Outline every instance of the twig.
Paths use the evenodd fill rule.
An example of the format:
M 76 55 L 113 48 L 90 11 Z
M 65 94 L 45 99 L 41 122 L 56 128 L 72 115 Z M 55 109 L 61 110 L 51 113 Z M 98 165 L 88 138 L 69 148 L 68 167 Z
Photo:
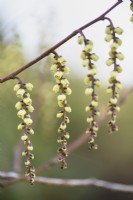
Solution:
M 36 58 L 25 65 L 21 67 L 12 73 L 8 75 L 3 78 L 0 78 L 0 83 L 2 83 L 11 79 L 12 79 L 25 70 L 41 60 L 47 56 L 51 53 L 53 52 L 59 47 L 65 43 L 79 33 L 83 30 L 96 23 L 102 20 L 104 20 L 104 17 L 116 7 L 123 2 L 123 0 L 119 0 L 105 12 L 101 15 L 95 19 L 81 27 L 77 29 L 70 34 L 58 43 L 46 51 Z
M 68 152 L 69 154 L 76 150 L 77 149 L 82 145 L 85 143 L 88 138 L 88 135 L 85 134 L 85 130 L 77 139 L 68 146 Z M 37 168 L 36 171 L 37 174 L 43 171 L 47 170 L 51 167 L 57 164 L 58 160 L 58 156 L 55 156 L 46 163 L 44 163 Z M 123 94 L 119 100 L 118 104 L 120 105 L 124 103 L 129 95 L 130 95 L 131 92 L 133 92 L 133 88 L 126 90 Z M 99 126 L 107 119 L 106 110 L 105 108 L 102 112 L 102 113 L 97 122 Z
M 52 178 L 40 177 L 36 177 L 35 180 L 37 184 L 43 184 L 47 185 L 62 186 L 72 187 L 83 186 L 91 186 L 98 187 L 114 191 L 126 192 L 130 192 L 133 193 L 133 185 L 129 185 L 117 183 L 101 180 L 93 178 L 85 179 L 62 179 Z M 9 182 L 5 182 L 4 186 L 10 185 L 20 181 L 23 180 L 20 177 L 20 175 L 14 172 L 0 172 L 0 179 L 5 180 L 9 180 Z

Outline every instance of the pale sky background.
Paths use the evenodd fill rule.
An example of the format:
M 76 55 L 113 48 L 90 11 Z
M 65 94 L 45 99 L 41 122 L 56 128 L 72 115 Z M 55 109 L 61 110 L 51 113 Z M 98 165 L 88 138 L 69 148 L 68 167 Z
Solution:
M 105 11 L 117 1 L 113 0 L 55 0 L 0 0 L 0 12 L 4 19 L 5 23 L 2 28 L 8 31 L 13 23 L 15 29 L 20 33 L 24 48 L 27 60 L 30 60 L 37 56 L 38 56 L 37 44 L 42 42 L 48 44 L 52 46 L 58 42 L 69 34 L 76 29 L 97 17 Z M 113 21 L 115 26 L 121 26 L 124 30 L 124 34 L 120 37 L 123 41 L 123 45 L 119 49 L 125 54 L 125 60 L 120 63 L 123 68 L 123 73 L 119 75 L 119 79 L 127 86 L 133 86 L 133 24 L 129 21 L 131 14 L 131 12 L 129 8 L 130 4 L 130 0 L 123 0 L 125 1 L 116 8 L 108 15 Z M 85 30 L 84 32 L 87 38 L 93 40 L 95 45 L 94 48 L 94 52 L 99 55 L 100 59 L 97 63 L 98 74 L 104 84 L 109 77 L 109 69 L 106 67 L 105 62 L 108 58 L 109 44 L 104 41 L 105 34 L 104 32 L 105 28 L 108 24 L 107 20 L 103 22 L 99 22 Z M 57 50 L 58 53 L 63 55 L 67 60 L 72 72 L 76 73 L 80 76 L 84 76 L 88 71 L 82 67 L 80 58 L 80 54 L 82 50 L 82 46 L 81 46 L 76 43 L 78 37 L 75 37 L 68 42 Z M 10 32 L 6 33 L 10 35 Z M 112 69 L 110 66 L 110 71 Z

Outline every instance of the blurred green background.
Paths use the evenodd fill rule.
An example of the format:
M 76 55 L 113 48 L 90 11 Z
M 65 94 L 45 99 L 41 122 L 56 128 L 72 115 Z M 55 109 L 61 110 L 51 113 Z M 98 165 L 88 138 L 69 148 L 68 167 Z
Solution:
M 133 108 L 132 104 L 133 100 L 133 94 L 131 94 L 121 108 L 121 112 L 118 116 L 117 122 L 119 126 L 119 131 L 109 136 L 107 130 L 107 121 L 101 126 L 98 134 L 97 141 L 99 148 L 97 151 L 89 151 L 87 142 L 69 156 L 67 160 L 68 164 L 68 170 L 61 171 L 59 165 L 50 168 L 38 175 L 47 177 L 60 178 L 72 178 L 80 179 L 93 177 L 110 181 L 128 184 L 133 184 Z M 35 135 L 30 137 L 34 147 L 34 152 L 35 156 L 34 165 L 36 167 L 43 163 L 47 162 L 51 158 L 56 155 L 58 145 L 56 141 L 58 136 L 57 130 L 58 128 L 59 122 L 55 117 L 58 110 L 56 99 L 56 95 L 51 91 L 54 84 L 54 80 L 50 71 L 51 59 L 47 58 L 21 74 L 20 77 L 26 82 L 30 82 L 34 84 L 34 89 L 32 94 L 33 104 L 35 108 L 35 112 L 33 114 Z M 20 121 L 16 115 L 16 111 L 14 106 L 17 101 L 13 88 L 16 82 L 15 80 L 11 80 L 0 85 L 0 171 L 15 171 L 25 173 L 25 168 L 20 154 L 19 156 L 20 138 L 20 133 L 17 129 L 17 126 Z M 57 186 L 37 185 L 31 186 L 27 183 L 18 183 L 5 188 L 0 188 L 0 200 L 19 200 L 24 199 L 34 200 L 38 199 L 53 200 L 63 199 L 65 200 L 74 198 L 78 200 L 84 199 L 85 200 L 91 199 L 96 200 L 100 199 L 117 200 L 133 200 L 133 194 L 116 192 L 110 191 L 103 189 L 91 187 L 77 187 L 73 188 Z M 69 102 L 72 108 L 72 112 L 69 116 L 71 121 L 68 128 L 71 135 L 69 143 L 75 140 L 85 130 L 87 125 L 86 120 L 86 113 L 83 111 L 87 103 L 87 99 L 84 95 L 84 91 L 85 87 L 83 83 L 83 77 L 70 73 L 69 79 L 71 83 L 71 87 L 73 91 L 72 95 L 69 98 Z M 17 37 L 10 41 L 6 42 L 1 34 L 0 41 L 0 78 L 8 74 L 26 62 L 25 57 L 22 51 L 21 43 Z M 105 93 L 105 86 L 98 91 L 100 98 L 100 106 L 105 107 L 109 98 Z M 17 165 L 15 163 L 16 156 L 18 160 Z M 81 63 L 79 63 L 80 68 Z

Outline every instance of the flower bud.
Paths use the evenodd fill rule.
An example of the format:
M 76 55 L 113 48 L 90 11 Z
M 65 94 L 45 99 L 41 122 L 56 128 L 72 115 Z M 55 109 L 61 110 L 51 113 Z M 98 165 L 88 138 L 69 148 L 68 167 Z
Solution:
M 24 123 L 29 126 L 32 125 L 33 121 L 31 118 L 24 118 Z
M 58 95 L 57 99 L 58 101 L 62 101 L 66 100 L 66 95 L 62 94 L 60 95 Z
M 57 64 L 53 64 L 50 69 L 52 72 L 56 72 L 58 67 L 58 65 Z
M 99 57 L 95 54 L 94 53 L 91 55 L 91 59 L 94 61 L 98 61 Z
M 16 92 L 20 89 L 21 85 L 22 84 L 18 83 L 14 86 L 14 91 Z
M 91 124 L 92 120 L 93 122 L 93 117 L 87 117 L 87 122 Z
M 124 60 L 124 55 L 120 52 L 116 54 L 116 57 L 120 60 Z
M 121 35 L 123 33 L 123 29 L 119 27 L 117 27 L 114 29 L 115 33 L 118 33 L 116 34 Z
M 111 98 L 110 101 L 111 104 L 116 104 L 117 102 L 117 98 Z
M 23 103 L 20 101 L 21 102 L 17 102 L 15 106 L 16 109 L 19 110 L 22 108 Z
M 83 60 L 83 64 L 82 62 L 83 67 L 85 67 L 89 66 L 89 59 L 87 59 Z
M 57 84 L 53 87 L 53 91 L 56 93 L 59 92 L 60 88 L 61 87 Z
M 83 44 L 84 40 L 84 37 L 82 36 L 78 36 L 78 42 L 77 40 L 78 44 L 81 44 L 79 45 Z
M 59 71 L 55 73 L 54 76 L 58 81 L 59 78 L 60 80 L 63 75 L 63 72 L 61 71 Z
M 66 106 L 65 109 L 66 112 L 70 113 L 72 110 L 70 106 Z
M 30 91 L 32 91 L 33 87 L 34 86 L 30 83 L 26 83 L 25 86 L 26 89 Z
M 107 67 L 108 66 L 111 66 L 114 62 L 115 61 L 111 58 L 109 58 L 106 62 Z
M 17 115 L 18 117 L 23 119 L 26 113 L 27 112 L 23 109 L 22 109 L 18 111 Z
M 18 89 L 16 93 L 16 96 L 19 98 L 23 99 L 23 95 L 25 94 L 25 90 L 23 89 Z
M 93 92 L 93 88 L 86 88 L 85 91 L 85 95 L 91 95 Z
M 32 104 L 32 100 L 28 97 L 26 98 L 24 98 L 23 101 L 26 105 L 31 105 Z
M 110 42 L 111 41 L 113 37 L 112 34 L 107 34 L 105 38 L 105 39 L 106 42 Z

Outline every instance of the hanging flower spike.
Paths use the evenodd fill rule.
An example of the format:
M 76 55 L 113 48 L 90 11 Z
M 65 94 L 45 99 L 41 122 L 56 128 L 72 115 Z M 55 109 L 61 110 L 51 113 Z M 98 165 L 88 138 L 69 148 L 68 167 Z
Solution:
M 113 71 L 111 71 L 109 80 L 109 84 L 110 84 L 106 91 L 107 94 L 111 94 L 111 97 L 108 104 L 109 108 L 108 113 L 108 115 L 111 115 L 111 119 L 109 122 L 109 133 L 111 133 L 115 131 L 118 131 L 118 127 L 116 124 L 116 120 L 117 112 L 121 111 L 120 110 L 120 108 L 118 105 L 118 101 L 119 95 L 117 91 L 117 90 L 122 89 L 122 87 L 121 82 L 117 80 L 117 78 L 118 74 L 122 72 L 122 68 L 121 67 L 117 62 L 118 60 L 120 61 L 124 59 L 124 55 L 120 52 L 118 52 L 118 49 L 119 47 L 122 43 L 121 39 L 118 37 L 117 36 L 117 35 L 121 35 L 123 32 L 123 30 L 119 27 L 114 28 L 112 23 L 111 25 L 107 26 L 105 31 L 107 35 L 106 34 L 105 40 L 106 42 L 110 42 L 111 40 L 112 44 L 110 46 L 109 56 L 110 56 L 108 60 L 106 61 L 106 65 L 109 66 L 113 65 Z
M 61 123 L 59 127 L 58 132 L 60 135 L 57 141 L 60 145 L 60 146 L 58 149 L 59 156 L 58 161 L 61 162 L 61 169 L 63 169 L 67 168 L 67 164 L 65 160 L 65 158 L 68 154 L 67 149 L 67 140 L 70 137 L 68 132 L 66 131 L 67 125 L 69 122 L 70 121 L 68 116 L 66 114 L 71 112 L 71 108 L 67 103 L 67 95 L 71 95 L 72 91 L 69 86 L 69 82 L 65 77 L 66 74 L 69 74 L 69 68 L 64 64 L 66 64 L 66 60 L 61 56 L 60 56 L 55 53 L 55 55 L 53 59 L 53 63 L 51 67 L 51 71 L 54 73 L 54 77 L 56 82 L 56 84 L 53 88 L 53 90 L 55 93 L 59 93 L 59 95 L 57 97 L 58 105 L 61 109 L 57 114 L 57 118 L 59 118 L 61 119 Z
M 98 104 L 98 96 L 96 93 L 96 87 L 99 87 L 101 84 L 100 80 L 95 77 L 97 73 L 96 65 L 93 63 L 96 62 L 98 60 L 98 56 L 94 53 L 92 53 L 93 46 L 93 42 L 91 40 L 87 40 L 83 34 L 82 32 L 82 35 L 78 37 L 78 44 L 85 44 L 84 49 L 81 54 L 81 58 L 83 61 L 82 65 L 89 71 L 89 74 L 85 77 L 84 81 L 87 86 L 85 93 L 86 96 L 91 97 L 91 102 L 86 106 L 85 111 L 90 113 L 88 117 L 87 118 L 87 122 L 89 125 L 88 130 L 87 128 L 86 134 L 89 134 L 89 142 L 88 140 L 89 145 L 89 149 L 97 149 L 98 147 L 96 143 L 95 142 L 95 137 L 97 136 L 98 126 L 97 122 L 96 121 L 96 117 L 100 115 L 100 113 L 98 109 L 97 110 Z
M 131 0 L 130 6 L 130 10 L 133 11 L 133 2 Z M 130 18 L 130 20 L 133 24 L 133 13 Z
M 33 146 L 30 140 L 30 138 L 29 136 L 34 134 L 34 132 L 31 126 L 33 122 L 31 118 L 29 113 L 33 112 L 34 110 L 33 106 L 32 105 L 32 101 L 28 92 L 28 89 L 30 92 L 33 88 L 33 85 L 30 83 L 26 83 L 18 82 L 14 87 L 14 91 L 16 92 L 16 96 L 20 99 L 20 101 L 16 103 L 15 107 L 18 111 L 17 116 L 22 119 L 22 121 L 18 126 L 18 130 L 22 130 L 22 134 L 21 139 L 23 142 L 25 146 L 25 150 L 22 152 L 22 156 L 26 157 L 25 161 L 25 165 L 27 170 L 25 174 L 25 176 L 29 178 L 30 185 L 34 183 L 35 175 L 35 170 L 33 166 L 31 164 L 31 160 L 35 159 L 33 153 L 31 153 L 33 150 Z

